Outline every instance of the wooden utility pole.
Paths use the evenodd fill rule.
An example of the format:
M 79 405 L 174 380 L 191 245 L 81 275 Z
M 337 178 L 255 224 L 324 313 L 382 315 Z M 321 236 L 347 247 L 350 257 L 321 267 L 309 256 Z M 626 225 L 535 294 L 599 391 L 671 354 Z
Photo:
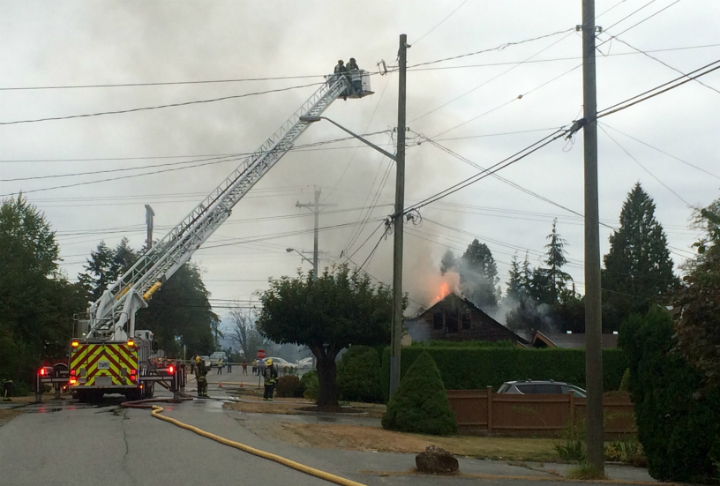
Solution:
M 399 40 L 399 89 L 396 162 L 396 182 L 395 207 L 393 223 L 394 227 L 393 270 L 393 311 L 391 333 L 391 345 L 390 396 L 392 397 L 399 386 L 400 378 L 401 343 L 403 323 L 403 293 L 402 284 L 403 262 L 403 240 L 405 165 L 406 98 L 407 35 L 401 34 Z
M 333 204 L 320 204 L 320 199 L 321 189 L 315 189 L 314 194 L 314 203 L 302 204 L 298 202 L 296 203 L 296 207 L 303 208 L 311 208 L 314 214 L 314 239 L 313 262 L 313 280 L 317 279 L 319 267 L 319 216 L 321 207 L 327 207 L 336 206 Z
M 597 120 L 595 41 L 596 30 L 594 0 L 583 0 L 582 11 L 583 60 L 584 138 L 584 166 L 585 222 L 584 260 L 585 278 L 585 327 L 587 410 L 586 426 L 587 454 L 589 463 L 599 475 L 604 473 L 603 387 L 601 287 L 599 236 Z

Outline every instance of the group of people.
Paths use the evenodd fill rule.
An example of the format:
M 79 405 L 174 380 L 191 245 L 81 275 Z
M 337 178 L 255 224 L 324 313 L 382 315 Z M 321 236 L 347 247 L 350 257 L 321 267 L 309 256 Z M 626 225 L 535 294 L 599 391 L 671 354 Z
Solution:
M 352 92 L 349 94 L 360 94 L 362 91 L 362 78 L 359 67 L 354 58 L 350 58 L 349 62 L 345 65 L 343 60 L 339 60 L 334 69 L 334 74 L 337 76 L 348 76 L 349 80 L 350 80 Z M 347 98 L 347 96 L 343 96 L 343 100 Z
M 258 369 L 264 380 L 264 390 L 263 401 L 272 401 L 274 393 L 274 389 L 279 375 L 273 363 L 272 357 L 267 359 L 253 362 L 253 370 Z M 196 356 L 193 368 L 196 377 L 198 397 L 203 398 L 210 398 L 207 394 L 208 383 L 207 380 L 208 368 L 204 361 L 200 356 Z M 218 374 L 222 374 L 222 370 L 223 364 L 221 358 L 218 362 Z M 242 365 L 244 374 L 247 374 L 247 361 L 244 359 Z

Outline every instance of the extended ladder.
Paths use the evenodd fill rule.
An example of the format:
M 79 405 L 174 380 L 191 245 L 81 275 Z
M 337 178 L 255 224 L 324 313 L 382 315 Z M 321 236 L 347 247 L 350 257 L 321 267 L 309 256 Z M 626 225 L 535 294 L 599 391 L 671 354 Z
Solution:
M 87 338 L 121 340 L 134 336 L 135 324 L 135 311 L 147 306 L 147 302 L 166 280 L 173 275 L 231 214 L 231 210 L 242 198 L 292 147 L 296 139 L 305 131 L 310 123 L 299 120 L 301 116 L 320 116 L 334 100 L 352 92 L 351 81 L 347 76 L 333 76 L 316 91 L 285 123 L 185 217 L 182 221 L 140 258 L 131 268 L 106 290 L 99 300 L 91 305 Z M 373 92 L 367 91 L 348 97 L 356 98 Z M 363 77 L 370 76 L 364 71 Z

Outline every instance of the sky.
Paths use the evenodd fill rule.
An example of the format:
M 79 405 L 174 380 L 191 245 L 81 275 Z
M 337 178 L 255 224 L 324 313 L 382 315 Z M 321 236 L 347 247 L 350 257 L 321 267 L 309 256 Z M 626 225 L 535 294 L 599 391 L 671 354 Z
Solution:
M 0 194 L 4 200 L 21 192 L 46 215 L 57 235 L 66 276 L 75 281 L 90 253 L 102 239 L 112 247 L 125 236 L 136 249 L 145 242 L 145 203 L 154 207 L 156 239 L 168 232 L 239 164 L 238 155 L 253 151 L 310 97 L 339 59 L 355 58 L 371 75 L 373 95 L 357 100 L 335 100 L 324 115 L 394 153 L 398 108 L 397 57 L 400 33 L 408 35 L 406 205 L 422 200 L 472 176 L 582 116 L 581 36 L 574 29 L 581 21 L 580 1 L 483 0 L 247 1 L 42 1 L 0 2 Z M 228 303 L 257 301 L 268 280 L 312 267 L 289 247 L 305 253 L 313 249 L 313 214 L 295 203 L 311 203 L 318 188 L 325 208 L 320 217 L 321 266 L 352 260 L 380 281 L 391 282 L 392 236 L 384 237 L 381 219 L 392 213 L 396 169 L 389 159 L 354 140 L 333 141 L 347 135 L 325 121 L 311 126 L 291 150 L 236 206 L 231 217 L 194 256 L 220 316 L 226 316 Z M 412 300 L 409 313 L 433 300 L 440 285 L 439 260 L 448 248 L 460 255 L 474 238 L 487 244 L 495 256 L 503 288 L 513 254 L 539 266 L 553 221 L 568 245 L 568 270 L 583 293 L 583 140 L 580 132 L 569 140 L 559 140 L 498 173 L 505 181 L 489 177 L 419 210 L 421 218 L 405 226 L 404 288 Z M 664 225 L 676 267 L 691 255 L 698 232 L 691 228 L 693 210 L 717 199 L 720 177 L 715 120 L 720 103 L 720 75 L 716 72 L 633 107 L 602 119 L 599 131 L 599 197 L 601 250 L 603 255 L 627 194 L 638 181 L 656 202 L 656 218 Z M 608 107 L 720 58 L 719 3 L 684 0 L 597 0 L 596 10 L 599 27 L 597 60 L 598 108 Z M 143 108 L 225 97 L 231 99 L 127 113 L 40 121 L 33 120 Z M 391 70 L 381 75 L 381 60 Z

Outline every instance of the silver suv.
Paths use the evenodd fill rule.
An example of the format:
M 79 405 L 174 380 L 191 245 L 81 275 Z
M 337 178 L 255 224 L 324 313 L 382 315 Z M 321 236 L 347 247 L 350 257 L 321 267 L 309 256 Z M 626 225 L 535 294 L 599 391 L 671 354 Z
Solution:
M 516 381 L 505 382 L 499 389 L 497 393 L 504 394 L 567 394 L 572 390 L 575 396 L 585 398 L 586 396 L 586 391 L 579 387 L 565 382 L 558 382 L 551 380 L 520 380 Z

